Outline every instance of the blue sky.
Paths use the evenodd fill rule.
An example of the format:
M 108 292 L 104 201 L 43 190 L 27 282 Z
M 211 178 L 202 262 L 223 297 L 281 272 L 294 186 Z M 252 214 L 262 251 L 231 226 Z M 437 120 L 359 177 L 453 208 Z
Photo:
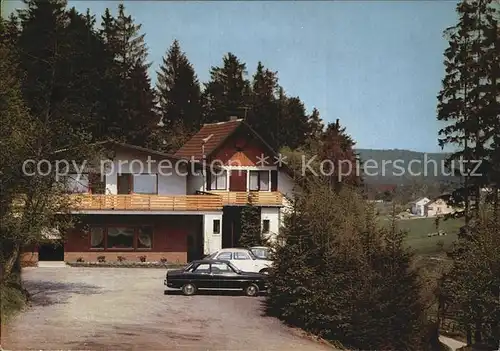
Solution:
M 279 1 L 263 2 L 218 2 L 126 1 L 125 5 L 127 10 L 142 27 L 149 50 L 152 80 L 164 54 L 174 39 L 178 39 L 202 82 L 209 80 L 209 67 L 220 65 L 223 55 L 229 51 L 235 54 L 246 64 L 249 75 L 253 74 L 260 59 L 266 67 L 278 72 L 280 83 L 289 95 L 301 97 L 309 111 L 316 107 L 325 121 L 334 121 L 337 117 L 357 142 L 359 148 L 395 148 L 429 152 L 440 151 L 437 141 L 436 96 L 440 89 L 444 70 L 442 54 L 447 44 L 442 35 L 443 30 L 456 22 L 455 1 L 362 1 L 340 2 L 315 1 L 283 2 Z M 90 7 L 91 12 L 100 16 L 107 6 L 116 14 L 117 1 L 69 1 L 69 5 L 83 11 Z M 11 0 L 7 7 L 14 7 L 15 2 Z

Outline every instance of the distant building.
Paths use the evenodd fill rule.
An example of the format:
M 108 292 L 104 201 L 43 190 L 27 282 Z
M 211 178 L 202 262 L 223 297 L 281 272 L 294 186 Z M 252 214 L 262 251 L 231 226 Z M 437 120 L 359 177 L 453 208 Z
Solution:
M 452 213 L 456 211 L 456 209 L 450 205 L 449 206 L 448 200 L 448 196 L 442 196 L 435 199 L 428 203 L 425 207 L 425 215 L 428 217 L 435 217 L 440 215 L 444 215 Z
M 411 212 L 413 215 L 420 216 L 425 216 L 426 212 L 425 206 L 431 201 L 429 198 L 425 197 L 418 199 L 411 204 Z

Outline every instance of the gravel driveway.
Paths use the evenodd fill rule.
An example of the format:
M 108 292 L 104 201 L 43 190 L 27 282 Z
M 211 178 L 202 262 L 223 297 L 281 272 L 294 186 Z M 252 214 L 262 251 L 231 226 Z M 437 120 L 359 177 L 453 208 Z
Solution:
M 263 297 L 251 298 L 234 294 L 210 294 L 187 297 L 177 294 L 164 295 L 163 279 L 166 271 L 162 269 L 80 268 L 29 268 L 23 271 L 27 289 L 33 294 L 33 306 L 18 316 L 2 332 L 2 346 L 8 350 L 25 350 L 29 349 L 46 350 L 249 350 L 329 350 L 326 346 L 301 337 L 275 319 L 263 316 L 262 311 Z

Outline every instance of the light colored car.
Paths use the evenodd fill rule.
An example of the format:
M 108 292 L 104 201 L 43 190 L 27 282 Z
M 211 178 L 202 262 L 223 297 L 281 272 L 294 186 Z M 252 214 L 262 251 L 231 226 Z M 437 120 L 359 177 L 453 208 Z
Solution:
M 229 261 L 235 266 L 242 271 L 247 272 L 252 272 L 267 273 L 272 264 L 272 261 L 258 258 L 249 250 L 240 248 L 226 248 L 218 251 L 208 256 L 209 259 L 222 260 Z
M 259 259 L 261 259 L 270 260 L 271 254 L 271 250 L 269 247 L 263 246 L 254 246 L 256 247 L 251 247 L 249 250 Z

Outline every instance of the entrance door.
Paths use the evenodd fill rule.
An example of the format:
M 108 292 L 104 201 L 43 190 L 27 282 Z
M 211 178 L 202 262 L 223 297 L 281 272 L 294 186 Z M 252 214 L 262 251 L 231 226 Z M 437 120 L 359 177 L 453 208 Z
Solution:
M 239 241 L 241 229 L 241 211 L 242 207 L 232 206 L 225 206 L 223 209 L 222 232 L 222 248 L 229 248 L 236 247 Z
M 64 261 L 64 245 L 56 241 L 45 243 L 39 246 L 38 253 L 38 261 Z
M 117 184 L 117 193 L 120 194 L 131 194 L 132 192 L 132 174 L 120 174 L 118 175 Z

